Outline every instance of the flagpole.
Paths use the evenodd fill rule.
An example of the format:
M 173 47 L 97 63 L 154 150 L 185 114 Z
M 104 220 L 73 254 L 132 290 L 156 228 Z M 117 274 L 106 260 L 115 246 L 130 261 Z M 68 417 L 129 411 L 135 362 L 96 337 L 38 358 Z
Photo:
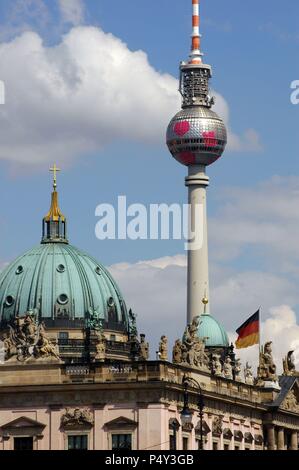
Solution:
M 260 305 L 259 310 L 259 347 L 258 362 L 259 366 L 260 361 L 261 345 L 261 324 L 262 326 L 261 317 L 261 313 L 262 309 Z

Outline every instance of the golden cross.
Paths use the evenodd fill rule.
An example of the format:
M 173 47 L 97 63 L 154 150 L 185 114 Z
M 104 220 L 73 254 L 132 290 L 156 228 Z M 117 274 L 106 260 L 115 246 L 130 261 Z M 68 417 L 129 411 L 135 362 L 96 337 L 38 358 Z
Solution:
M 56 162 L 53 167 L 54 168 L 50 168 L 50 172 L 53 172 L 53 185 L 54 191 L 56 191 L 57 185 L 57 172 L 58 172 L 62 171 L 58 168 L 57 169 Z

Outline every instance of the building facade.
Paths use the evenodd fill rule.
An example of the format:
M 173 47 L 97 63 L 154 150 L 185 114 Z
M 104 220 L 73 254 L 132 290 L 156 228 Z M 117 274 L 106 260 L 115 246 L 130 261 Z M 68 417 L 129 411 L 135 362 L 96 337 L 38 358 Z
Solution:
M 136 450 L 215 450 L 298 450 L 299 414 L 298 396 L 299 392 L 298 381 L 295 377 L 281 377 L 281 391 L 268 390 L 179 366 L 165 361 L 129 362 L 125 365 L 113 365 L 96 363 L 88 365 L 69 365 L 58 363 L 42 364 L 38 362 L 25 365 L 7 364 L 1 367 L 0 408 L 0 450 L 66 450 L 70 449 L 107 450 L 117 450 L 125 448 Z M 184 404 L 182 380 L 186 374 L 196 380 L 201 386 L 204 399 L 203 419 L 201 426 L 197 407 L 198 389 L 191 387 L 189 391 L 192 422 L 183 423 L 181 414 Z

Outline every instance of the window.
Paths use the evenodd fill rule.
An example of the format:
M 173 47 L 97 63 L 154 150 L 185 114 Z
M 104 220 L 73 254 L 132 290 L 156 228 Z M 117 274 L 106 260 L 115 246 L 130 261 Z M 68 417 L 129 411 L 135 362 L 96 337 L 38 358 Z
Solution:
M 213 450 L 218 450 L 218 442 L 215 442 L 214 440 L 213 445 Z
M 58 337 L 60 345 L 61 343 L 62 345 L 67 343 L 69 339 L 69 333 L 67 332 L 59 332 L 59 336 Z
M 116 335 L 115 334 L 111 334 L 110 337 L 110 341 L 115 342 L 116 340 Z
M 186 451 L 188 450 L 189 446 L 189 441 L 188 437 L 183 437 L 183 450 Z
M 19 451 L 32 451 L 33 449 L 33 437 L 17 437 L 19 438 L 14 438 L 14 450 Z
M 224 450 L 226 451 L 230 450 L 230 445 L 228 444 L 224 444 Z
M 68 303 L 69 299 L 67 295 L 68 294 L 63 294 L 59 295 L 59 296 L 57 300 L 60 305 L 66 305 Z
M 130 434 L 113 434 L 112 437 L 112 450 L 119 450 L 123 449 L 132 450 L 132 435 Z
M 238 451 L 240 450 L 240 446 L 236 445 L 235 446 L 235 450 Z
M 69 435 L 68 438 L 68 450 L 72 451 L 83 450 L 88 450 L 88 436 L 86 435 Z

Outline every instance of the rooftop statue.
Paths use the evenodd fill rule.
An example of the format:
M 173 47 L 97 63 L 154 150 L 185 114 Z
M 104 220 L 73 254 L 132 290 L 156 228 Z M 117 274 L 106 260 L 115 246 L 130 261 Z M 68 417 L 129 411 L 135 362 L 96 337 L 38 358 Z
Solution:
M 254 385 L 254 381 L 252 367 L 247 361 L 246 366 L 244 369 L 244 373 L 245 383 L 248 385 Z
M 272 350 L 272 341 L 268 341 L 261 349 L 259 362 L 258 373 L 258 384 L 262 385 L 261 384 L 265 382 L 277 382 L 278 378 L 276 372 L 276 366 L 273 359 Z
M 221 357 L 220 355 L 215 353 L 215 354 L 212 355 L 212 363 L 213 373 L 218 376 L 223 376 L 223 370 L 221 361 Z
M 239 382 L 242 382 L 242 379 L 241 374 L 242 370 L 241 359 L 237 358 L 235 362 L 234 372 L 235 376 L 235 380 Z
M 94 361 L 104 362 L 106 357 L 106 338 L 102 330 L 101 332 L 97 332 L 96 352 L 96 357 L 95 355 Z
M 223 369 L 225 378 L 229 379 L 233 379 L 233 371 L 232 362 L 229 356 L 227 356 L 224 363 L 224 367 Z
M 94 309 L 90 307 L 88 311 L 89 314 L 87 320 L 87 327 L 93 330 L 97 331 L 101 331 L 103 330 L 103 326 L 104 320 L 101 315 L 98 309 Z
M 200 317 L 195 317 L 192 322 L 186 328 L 183 337 L 183 341 L 177 339 L 173 348 L 173 362 L 175 363 L 197 368 L 204 370 L 208 370 L 208 366 L 209 360 L 207 355 L 205 352 L 205 342 L 207 338 L 199 338 L 197 334 L 199 325 L 199 321 Z
M 159 346 L 159 357 L 161 361 L 167 361 L 168 359 L 168 340 L 166 336 L 164 334 L 161 338 L 161 340 Z
M 131 337 L 136 337 L 138 336 L 137 327 L 137 316 L 130 308 L 129 313 L 129 333 Z
M 37 319 L 39 315 L 34 311 L 29 311 L 22 317 L 17 316 L 9 326 L 9 332 L 5 332 L 2 337 L 5 351 L 5 361 L 17 359 L 20 362 L 24 362 L 30 359 L 55 359 L 60 360 L 59 355 L 59 351 L 56 343 L 55 343 L 47 337 L 43 323 L 39 323 Z
M 149 358 L 149 343 L 144 339 L 146 338 L 144 334 L 141 334 L 140 337 L 140 359 L 143 360 L 147 361 Z
M 297 375 L 296 372 L 295 364 L 294 351 L 292 350 L 293 351 L 289 351 L 287 355 L 283 360 L 283 374 L 287 376 L 290 376 Z

